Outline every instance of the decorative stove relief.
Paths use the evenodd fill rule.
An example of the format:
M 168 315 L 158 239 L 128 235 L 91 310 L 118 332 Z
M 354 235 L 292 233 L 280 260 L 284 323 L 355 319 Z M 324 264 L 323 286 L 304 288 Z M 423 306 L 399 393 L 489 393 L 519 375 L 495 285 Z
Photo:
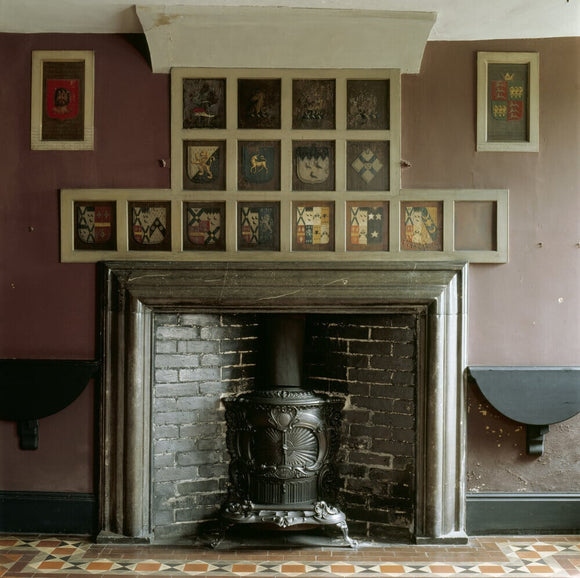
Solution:
M 274 315 L 268 317 L 263 343 L 265 366 L 262 378 L 262 388 L 225 399 L 227 433 L 226 440 L 231 459 L 229 469 L 230 487 L 228 497 L 220 512 L 220 530 L 214 546 L 222 540 L 228 528 L 238 524 L 260 524 L 281 529 L 303 526 L 334 525 L 341 529 L 345 540 L 353 548 L 357 543 L 349 537 L 345 514 L 336 506 L 338 482 L 336 463 L 340 442 L 340 430 L 344 399 L 314 392 L 302 388 L 302 364 L 305 321 L 304 316 Z
M 230 465 L 230 490 L 228 498 L 221 511 L 222 537 L 229 527 L 238 524 L 268 524 L 283 528 L 301 525 L 335 525 L 341 529 L 348 544 L 354 547 L 357 543 L 349 538 L 345 514 L 333 504 L 336 500 L 337 476 L 335 462 L 340 440 L 339 432 L 343 399 L 288 388 L 246 393 L 226 400 L 227 444 L 232 458 Z

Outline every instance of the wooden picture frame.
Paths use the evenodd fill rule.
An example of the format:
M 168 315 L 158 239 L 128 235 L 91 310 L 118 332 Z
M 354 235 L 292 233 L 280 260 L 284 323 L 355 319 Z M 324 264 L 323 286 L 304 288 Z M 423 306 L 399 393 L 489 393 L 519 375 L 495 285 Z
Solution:
M 226 78 L 183 78 L 183 129 L 226 129 Z
M 156 189 L 71 189 L 60 191 L 61 245 L 61 262 L 96 262 L 106 260 L 242 261 L 271 259 L 274 250 L 278 261 L 315 260 L 317 253 L 331 259 L 350 261 L 386 260 L 441 261 L 463 260 L 473 263 L 507 263 L 509 255 L 509 194 L 507 190 L 441 189 L 408 189 L 386 199 L 379 193 L 354 194 L 337 201 L 326 193 L 300 196 L 301 200 L 263 198 L 264 192 L 244 193 L 244 199 L 218 199 L 213 193 Z M 167 229 L 162 242 L 129 244 L 134 234 L 132 213 L 134 206 L 166 209 L 159 222 Z M 419 236 L 415 239 L 407 234 L 406 211 L 408 207 L 424 209 L 439 231 L 431 240 Z M 270 214 L 273 235 L 257 230 L 258 240 L 252 239 L 251 222 L 243 223 L 242 208 Z M 375 213 L 382 208 L 382 225 L 369 226 L 369 211 Z M 188 208 L 194 208 L 200 216 L 198 227 L 195 222 L 196 214 L 188 215 Z M 362 212 L 367 212 L 366 234 Z M 353 209 L 358 213 L 356 221 Z
M 204 202 L 184 201 L 182 214 L 183 218 L 183 251 L 225 251 L 226 245 L 226 202 Z
M 171 251 L 172 239 L 171 214 L 171 201 L 162 201 L 138 200 L 128 202 L 128 247 L 130 251 Z
M 347 141 L 346 167 L 347 173 L 347 191 L 390 191 L 390 176 L 389 172 L 390 162 L 390 141 Z
M 238 128 L 243 129 L 281 129 L 281 78 L 239 78 L 238 83 Z
M 477 151 L 534 152 L 539 152 L 539 53 L 491 52 L 479 52 L 477 56 Z
M 223 191 L 226 187 L 226 141 L 220 140 L 184 140 L 183 145 L 183 190 Z
M 346 251 L 389 251 L 389 201 L 347 201 L 346 206 Z
M 390 130 L 390 79 L 348 79 L 347 84 L 347 130 Z
M 292 88 L 292 128 L 299 130 L 334 130 L 336 126 L 336 79 L 293 79 Z
M 401 201 L 401 250 L 406 251 L 435 251 L 440 252 L 444 250 L 444 201 L 420 200 L 411 200 L 409 201 Z
M 292 144 L 292 191 L 335 191 L 336 169 L 335 163 L 336 153 L 336 146 L 335 141 L 306 141 L 294 140 Z
M 292 227 L 292 251 L 298 251 L 331 252 L 335 250 L 335 244 L 334 223 L 335 203 L 331 201 L 293 201 L 292 206 Z
M 243 251 L 280 251 L 280 202 L 240 202 L 238 205 L 238 250 Z
M 239 191 L 255 191 L 259 190 L 270 191 L 279 191 L 281 187 L 281 141 L 246 141 L 240 140 L 238 144 L 238 177 L 237 186 Z
M 74 251 L 116 251 L 117 247 L 117 204 L 115 200 L 75 200 L 73 217 L 74 247 Z
M 94 146 L 94 51 L 32 51 L 31 98 L 31 150 L 93 150 Z

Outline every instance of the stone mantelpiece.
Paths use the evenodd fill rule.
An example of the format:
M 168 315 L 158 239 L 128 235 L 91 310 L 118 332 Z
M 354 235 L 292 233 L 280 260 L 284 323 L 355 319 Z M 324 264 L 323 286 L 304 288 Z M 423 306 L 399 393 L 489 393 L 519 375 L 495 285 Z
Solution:
M 418 313 L 421 319 L 419 340 L 420 362 L 417 395 L 417 448 L 415 540 L 419 542 L 465 542 L 464 467 L 465 457 L 463 372 L 465 364 L 467 265 L 455 263 L 382 263 L 378 264 L 292 263 L 209 263 L 205 264 L 109 262 L 102 264 L 101 329 L 104 364 L 101 407 L 100 528 L 103 535 L 135 540 L 149 539 L 151 533 L 150 508 L 151 474 L 150 451 L 151 361 L 152 319 L 155 313 L 171 311 L 194 312 L 219 312 L 376 313 L 397 311 Z

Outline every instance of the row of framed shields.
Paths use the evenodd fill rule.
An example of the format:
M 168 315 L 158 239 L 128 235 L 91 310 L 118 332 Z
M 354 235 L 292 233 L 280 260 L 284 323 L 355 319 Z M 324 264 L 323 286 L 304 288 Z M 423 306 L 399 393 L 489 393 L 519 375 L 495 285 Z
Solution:
M 286 200 L 282 201 L 200 200 L 185 197 L 168 199 L 152 191 L 94 191 L 70 190 L 61 192 L 61 260 L 94 262 L 103 259 L 208 259 L 220 254 L 239 257 L 274 252 L 278 254 L 331 253 L 358 259 L 366 253 L 386 258 L 405 253 L 410 260 L 422 254 L 428 258 L 470 257 L 472 261 L 505 261 L 507 257 L 507 191 L 478 191 L 478 198 L 469 197 L 469 192 L 419 192 L 410 198 L 351 200 Z
M 224 129 L 228 128 L 264 130 L 279 130 L 283 127 L 282 79 L 277 77 L 265 78 L 261 77 L 245 78 L 247 72 L 240 72 L 241 76 L 232 81 L 225 78 L 203 76 L 208 73 L 200 70 L 201 77 L 186 77 L 182 79 L 182 116 L 181 128 L 186 129 Z M 291 130 L 336 130 L 337 102 L 336 78 L 291 78 Z M 344 112 L 346 130 L 390 130 L 390 86 L 388 78 L 370 79 L 347 79 Z M 228 101 L 232 99 L 228 93 L 228 85 L 235 94 L 235 123 L 227 119 Z
M 184 190 L 223 191 L 230 189 L 241 191 L 279 191 L 283 189 L 297 191 L 333 191 L 337 189 L 337 142 L 333 140 L 295 140 L 290 143 L 277 140 L 241 140 L 233 143 L 233 149 L 226 140 L 185 140 L 183 144 L 183 178 L 182 185 Z M 346 168 L 345 189 L 351 191 L 388 191 L 390 187 L 389 171 L 390 159 L 390 141 L 370 140 L 357 140 L 338 143 L 341 147 L 341 152 L 346 155 Z M 225 161 L 228 153 L 237 157 L 236 175 L 227 175 L 229 164 Z M 283 172 L 286 167 L 291 167 L 291 176 L 285 183 Z

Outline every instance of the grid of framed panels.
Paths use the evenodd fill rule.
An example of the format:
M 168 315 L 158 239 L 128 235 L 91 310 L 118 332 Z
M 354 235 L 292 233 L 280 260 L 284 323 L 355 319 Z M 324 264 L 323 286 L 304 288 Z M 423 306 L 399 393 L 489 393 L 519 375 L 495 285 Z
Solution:
M 400 73 L 395 70 L 305 70 L 173 69 L 172 74 L 172 191 L 191 194 L 191 198 L 202 203 L 222 203 L 226 225 L 222 230 L 225 251 L 230 254 L 255 252 L 259 256 L 269 251 L 312 254 L 348 251 L 344 230 L 347 216 L 345 203 L 363 201 L 367 204 L 381 202 L 397 194 L 400 188 Z M 366 239 L 361 232 L 357 253 Z
M 240 260 L 466 260 L 474 262 L 507 262 L 507 190 L 401 190 L 400 176 L 400 72 L 396 70 L 332 70 L 180 69 L 172 70 L 171 190 L 61 190 L 61 261 L 93 262 L 105 259 L 215 261 Z

